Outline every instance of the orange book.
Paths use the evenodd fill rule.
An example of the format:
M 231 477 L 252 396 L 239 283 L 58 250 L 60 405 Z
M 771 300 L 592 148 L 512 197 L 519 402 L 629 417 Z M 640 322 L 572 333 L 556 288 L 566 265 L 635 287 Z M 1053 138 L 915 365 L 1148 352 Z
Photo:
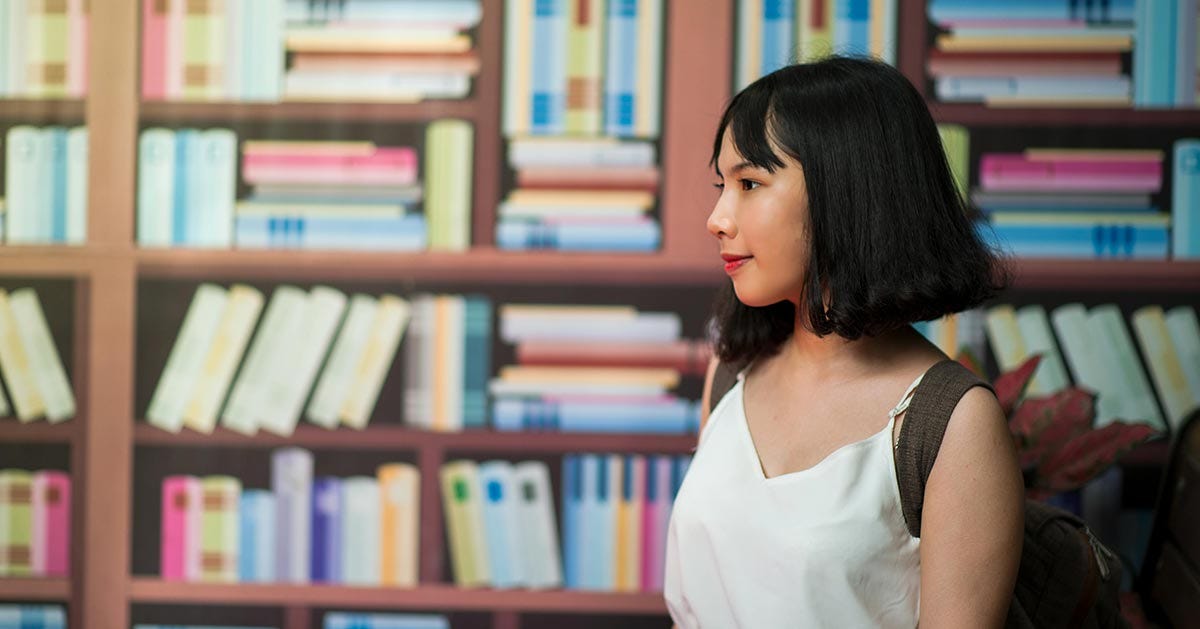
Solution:
M 417 585 L 420 503 L 419 496 L 420 474 L 415 466 L 405 463 L 394 463 L 381 466 L 377 473 L 381 495 L 381 584 L 385 586 L 413 587 Z

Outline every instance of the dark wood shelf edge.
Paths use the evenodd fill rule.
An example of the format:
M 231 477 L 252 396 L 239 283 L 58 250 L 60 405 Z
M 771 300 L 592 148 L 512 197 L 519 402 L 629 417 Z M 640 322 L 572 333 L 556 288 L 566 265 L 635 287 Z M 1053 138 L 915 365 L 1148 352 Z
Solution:
M 1120 126 L 1166 126 L 1195 127 L 1200 126 L 1200 108 L 1158 109 L 1062 107 L 1021 108 L 990 107 L 982 104 L 964 103 L 943 103 L 935 101 L 926 101 L 936 122 L 978 126 L 1005 125 L 1088 126 L 1097 125 Z
M 80 99 L 6 99 L 0 98 L 0 119 L 7 120 L 14 120 L 20 123 L 83 123 L 85 115 L 85 108 L 84 101 Z
M 65 578 L 0 577 L 0 601 L 67 601 L 71 596 L 71 587 L 70 580 Z
M 1082 260 L 1025 259 L 1017 258 L 1013 261 L 1014 281 L 1013 289 L 1060 289 L 1142 291 L 1195 291 L 1200 284 L 1200 260 L 1168 260 L 1164 261 L 1134 260 Z
M 74 444 L 78 436 L 79 428 L 84 420 L 78 417 L 60 423 L 52 424 L 45 420 L 38 420 L 25 424 L 12 417 L 0 418 L 0 443 L 27 443 Z
M 660 593 L 616 593 L 555 590 L 550 591 L 466 589 L 450 585 L 423 585 L 412 589 L 321 585 L 228 584 L 169 582 L 150 577 L 134 577 L 129 584 L 129 596 L 132 603 L 207 604 L 262 606 L 295 606 L 298 601 L 311 608 L 321 607 L 453 611 L 502 611 L 548 613 L 666 615 L 665 604 Z
M 299 425 L 293 435 L 286 437 L 261 432 L 251 437 L 219 427 L 210 436 L 185 429 L 175 435 L 142 421 L 137 421 L 133 432 L 136 445 L 148 446 L 224 447 L 235 446 L 266 448 L 297 446 L 322 449 L 375 450 L 417 450 L 430 448 L 455 454 L 488 453 L 561 453 L 578 451 L 597 452 L 619 451 L 625 453 L 666 454 L 691 453 L 697 440 L 694 435 L 632 434 L 533 432 L 502 432 L 487 430 L 471 430 L 444 433 L 418 430 L 397 426 L 377 426 L 361 431 L 345 428 L 331 430 L 309 425 Z

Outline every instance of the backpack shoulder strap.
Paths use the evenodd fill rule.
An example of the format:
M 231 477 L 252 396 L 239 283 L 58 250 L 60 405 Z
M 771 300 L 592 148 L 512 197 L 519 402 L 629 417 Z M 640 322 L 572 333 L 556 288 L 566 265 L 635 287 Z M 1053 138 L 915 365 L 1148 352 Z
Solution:
M 713 378 L 710 392 L 708 413 L 710 414 L 727 392 L 732 389 L 737 380 L 738 370 L 735 365 L 723 362 L 719 362 Z
M 954 360 L 944 360 L 931 367 L 915 389 L 902 423 L 895 455 L 895 462 L 904 519 L 912 537 L 920 537 L 921 517 L 925 486 L 937 456 L 949 420 L 956 406 L 965 393 L 974 387 L 981 386 L 995 393 L 991 385 Z

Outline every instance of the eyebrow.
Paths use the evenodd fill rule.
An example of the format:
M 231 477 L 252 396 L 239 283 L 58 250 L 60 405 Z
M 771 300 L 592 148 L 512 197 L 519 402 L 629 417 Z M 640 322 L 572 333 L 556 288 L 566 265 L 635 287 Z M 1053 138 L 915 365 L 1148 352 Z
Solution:
M 750 168 L 760 168 L 756 165 L 748 161 L 744 161 L 737 164 L 730 169 L 730 174 L 733 175 L 743 170 Z M 725 178 L 719 167 L 714 167 L 718 177 Z

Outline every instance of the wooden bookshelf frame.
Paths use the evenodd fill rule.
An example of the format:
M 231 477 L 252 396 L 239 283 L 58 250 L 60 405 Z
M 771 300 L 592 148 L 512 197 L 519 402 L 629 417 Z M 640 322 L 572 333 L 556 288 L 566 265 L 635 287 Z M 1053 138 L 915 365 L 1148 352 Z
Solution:
M 664 176 L 661 198 L 662 251 L 647 255 L 594 255 L 502 252 L 490 245 L 502 180 L 503 144 L 500 134 L 502 31 L 502 0 L 482 0 L 485 17 L 475 40 L 483 64 L 470 99 L 399 105 L 372 103 L 139 103 L 139 3 L 126 0 L 92 0 L 89 46 L 93 67 L 106 69 L 83 101 L 0 101 L 0 122 L 43 124 L 88 122 L 90 135 L 89 239 L 83 247 L 0 247 L 0 278 L 72 278 L 76 283 L 74 384 L 80 411 L 75 419 L 57 426 L 0 421 L 0 442 L 69 445 L 75 502 L 70 579 L 0 579 L 0 600 L 67 601 L 71 627 L 128 628 L 131 604 L 226 604 L 281 607 L 287 629 L 310 629 L 312 608 L 331 607 L 489 612 L 493 628 L 516 629 L 527 612 L 660 616 L 666 613 L 659 595 L 475 590 L 462 590 L 443 583 L 447 574 L 440 552 L 422 552 L 419 587 L 411 590 L 325 586 L 178 584 L 130 574 L 134 447 L 275 447 L 286 444 L 324 449 L 408 451 L 423 470 L 421 547 L 444 548 L 436 470 L 447 457 L 468 454 L 503 456 L 554 455 L 569 451 L 688 452 L 693 438 L 621 435 L 504 434 L 485 431 L 449 435 L 377 426 L 362 432 L 301 427 L 293 438 L 245 437 L 220 429 L 212 436 L 166 433 L 134 419 L 137 284 L 142 279 L 365 282 L 370 280 L 619 285 L 716 286 L 723 280 L 714 243 L 703 223 L 713 200 L 707 163 L 712 130 L 731 91 L 733 0 L 709 0 L 702 11 L 690 0 L 667 0 L 663 127 L 660 146 Z M 196 121 L 355 120 L 412 125 L 444 116 L 471 120 L 476 130 L 472 251 L 463 254 L 154 250 L 137 248 L 134 235 L 137 129 L 146 124 L 187 124 Z M 1200 286 L 1200 262 L 1142 262 L 1021 260 L 1017 264 L 1017 289 L 1188 293 Z M 1197 110 L 1003 109 L 930 103 L 937 120 L 976 126 L 1025 125 L 1198 127 Z M 924 93 L 927 28 L 923 0 L 899 0 L 899 67 Z M 1162 453 L 1150 449 L 1138 461 L 1154 465 Z

